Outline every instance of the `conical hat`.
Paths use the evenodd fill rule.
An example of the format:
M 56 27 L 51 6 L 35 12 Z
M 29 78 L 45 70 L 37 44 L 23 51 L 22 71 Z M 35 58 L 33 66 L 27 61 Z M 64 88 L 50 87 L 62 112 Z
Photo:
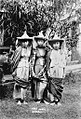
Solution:
M 44 40 L 45 42 L 46 38 L 43 34 L 43 31 L 39 32 L 39 35 L 38 36 L 34 36 L 34 38 L 36 41 L 40 40 Z
M 60 43 L 64 42 L 64 39 L 60 38 L 56 33 L 54 37 L 52 40 L 48 40 L 49 43 L 61 42 Z
M 32 41 L 33 39 L 33 37 L 29 37 L 26 32 L 26 30 L 23 35 L 21 37 L 17 37 L 17 39 L 23 42 L 29 40 L 27 41 Z
M 60 38 L 56 33 L 54 37 L 52 40 L 48 40 L 49 43 L 52 47 L 55 42 L 60 42 L 60 44 L 61 46 L 64 41 L 64 39 Z

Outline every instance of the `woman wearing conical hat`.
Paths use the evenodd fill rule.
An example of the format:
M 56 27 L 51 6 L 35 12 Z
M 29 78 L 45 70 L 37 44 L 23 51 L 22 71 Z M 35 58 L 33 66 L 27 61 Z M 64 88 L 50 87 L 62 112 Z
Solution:
M 48 54 L 48 69 L 49 81 L 48 88 L 49 92 L 48 90 L 49 93 L 47 95 L 49 98 L 49 102 L 51 102 L 51 104 L 60 104 L 59 102 L 62 96 L 63 87 L 62 84 L 62 80 L 65 76 L 65 70 L 66 62 L 65 55 L 62 48 L 61 47 L 64 41 L 65 40 L 61 39 L 55 34 L 55 38 L 54 36 L 53 40 L 50 40 L 48 41 L 52 48 L 52 49 Z M 47 98 L 46 100 L 48 101 Z
M 16 82 L 14 86 L 13 98 L 17 101 L 17 104 L 21 104 L 22 103 L 26 104 L 25 98 L 26 98 L 27 85 L 29 81 L 30 71 L 30 66 L 31 58 L 30 60 L 32 49 L 32 37 L 29 37 L 26 32 L 26 30 L 23 35 L 21 37 L 17 37 L 18 41 L 18 45 L 16 51 L 14 52 L 14 56 L 13 54 L 11 65 L 12 63 L 12 70 L 14 78 Z
M 46 64 L 47 54 L 47 50 L 45 46 L 44 46 L 46 39 L 42 32 L 42 30 L 37 37 L 36 35 L 34 38 L 37 44 L 37 46 L 35 50 L 34 51 L 34 60 L 33 75 L 33 81 L 34 85 L 33 92 L 34 90 L 33 95 L 33 97 L 35 100 L 36 101 L 39 103 L 43 101 L 43 96 L 44 90 L 47 84 L 47 80 L 46 69 Z

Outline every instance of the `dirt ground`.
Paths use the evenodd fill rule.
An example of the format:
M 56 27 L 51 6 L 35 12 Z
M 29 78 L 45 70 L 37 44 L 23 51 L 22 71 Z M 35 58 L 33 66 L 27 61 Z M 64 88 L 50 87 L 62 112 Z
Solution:
M 6 86 L 2 87 L 0 87 L 0 119 L 81 119 L 81 73 L 76 73 L 78 74 L 74 74 L 70 76 L 70 79 L 68 76 L 64 82 L 64 87 L 63 96 L 61 102 L 62 105 L 60 106 L 55 105 L 55 106 L 43 104 L 44 103 L 38 104 L 31 99 L 31 95 L 29 90 L 27 94 L 27 99 L 28 103 L 27 105 L 23 105 L 19 106 L 15 104 L 17 103 L 13 100 L 12 96 L 13 86 L 11 85 Z

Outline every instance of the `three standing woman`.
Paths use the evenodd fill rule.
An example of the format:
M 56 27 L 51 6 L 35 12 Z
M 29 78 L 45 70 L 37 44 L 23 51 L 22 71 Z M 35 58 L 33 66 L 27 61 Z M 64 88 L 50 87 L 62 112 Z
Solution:
M 63 87 L 62 82 L 63 78 L 65 78 L 65 73 L 66 61 L 64 52 L 61 47 L 64 41 L 63 39 L 60 39 L 56 34 L 53 40 L 49 40 L 48 42 L 52 49 L 48 50 L 50 49 L 45 45 L 46 39 L 42 32 L 39 33 L 39 35 L 34 37 L 35 42 L 36 40 L 37 45 L 35 49 L 33 49 L 33 42 L 32 44 L 33 39 L 27 35 L 26 30 L 23 35 L 21 37 L 17 37 L 19 44 L 15 51 L 13 56 L 12 59 L 12 69 L 14 78 L 16 82 L 14 86 L 14 90 L 13 95 L 14 98 L 17 102 L 17 104 L 21 104 L 22 103 L 26 104 L 27 103 L 25 98 L 26 98 L 27 85 L 31 75 L 31 91 L 33 99 L 39 103 L 42 102 L 48 102 L 52 104 L 59 104 L 60 101 L 62 96 Z

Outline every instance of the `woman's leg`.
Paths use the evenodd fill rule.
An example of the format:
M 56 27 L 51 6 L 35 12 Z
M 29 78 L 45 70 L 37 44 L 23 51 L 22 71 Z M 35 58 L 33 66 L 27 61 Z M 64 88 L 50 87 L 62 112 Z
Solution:
M 21 87 L 16 83 L 15 82 L 13 94 L 13 98 L 14 98 L 18 105 L 22 105 L 21 104 L 23 101 L 21 97 Z
M 46 81 L 43 81 L 39 83 L 39 89 L 38 98 L 39 100 L 43 100 L 43 94 L 46 87 L 47 83 Z
M 35 96 L 35 83 L 34 79 L 32 79 L 31 84 L 31 93 L 33 100 Z
M 26 100 L 26 96 L 27 90 L 26 88 L 21 88 L 21 99 L 23 100 L 23 104 L 27 104 Z
M 16 99 L 18 98 L 18 100 L 21 96 L 21 88 L 16 82 L 14 85 L 13 98 Z

